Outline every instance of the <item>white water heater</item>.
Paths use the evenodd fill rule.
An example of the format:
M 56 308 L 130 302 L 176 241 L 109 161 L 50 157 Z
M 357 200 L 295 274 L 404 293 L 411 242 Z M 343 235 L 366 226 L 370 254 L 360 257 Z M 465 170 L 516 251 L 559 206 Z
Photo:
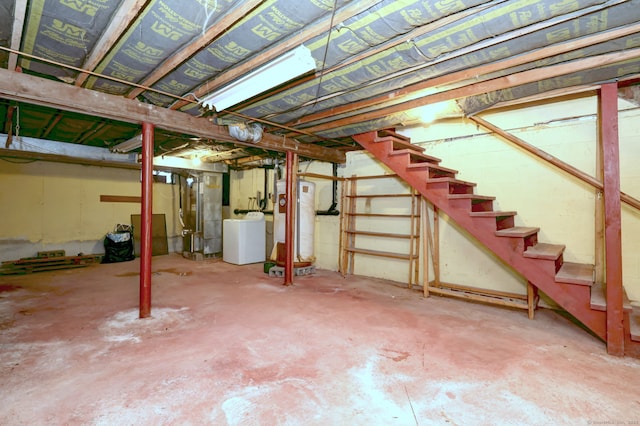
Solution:
M 297 202 L 294 208 L 296 219 L 294 226 L 294 262 L 315 262 L 314 249 L 315 213 L 315 183 L 306 181 L 298 180 Z M 273 217 L 274 217 L 274 248 L 280 243 L 285 244 L 285 230 L 286 226 L 285 217 L 286 183 L 283 179 L 275 183 L 277 191 Z

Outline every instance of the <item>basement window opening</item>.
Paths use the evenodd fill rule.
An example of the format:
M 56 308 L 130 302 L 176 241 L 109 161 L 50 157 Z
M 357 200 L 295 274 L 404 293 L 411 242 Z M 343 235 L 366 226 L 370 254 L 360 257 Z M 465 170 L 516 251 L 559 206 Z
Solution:
M 171 172 L 155 170 L 153 172 L 153 182 L 156 183 L 176 184 L 175 178 L 175 174 Z

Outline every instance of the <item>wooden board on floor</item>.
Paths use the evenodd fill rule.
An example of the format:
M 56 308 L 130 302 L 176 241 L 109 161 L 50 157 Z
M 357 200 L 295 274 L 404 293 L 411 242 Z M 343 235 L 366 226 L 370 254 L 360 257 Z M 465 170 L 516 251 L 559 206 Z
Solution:
M 152 256 L 163 255 L 168 254 L 168 244 L 166 228 L 166 221 L 165 214 L 152 214 Z M 140 256 L 141 221 L 141 215 L 137 214 L 133 214 L 131 217 L 131 222 L 133 226 L 134 236 L 134 248 L 136 256 Z

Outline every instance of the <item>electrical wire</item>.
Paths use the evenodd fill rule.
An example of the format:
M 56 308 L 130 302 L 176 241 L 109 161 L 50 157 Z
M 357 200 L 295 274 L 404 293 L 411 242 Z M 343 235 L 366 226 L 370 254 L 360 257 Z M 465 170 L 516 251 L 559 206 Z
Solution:
M 316 102 L 319 97 L 322 81 L 324 74 L 328 52 L 330 44 L 331 36 L 332 29 L 334 25 L 334 21 L 337 10 L 337 0 L 334 0 L 334 4 L 327 37 L 327 41 L 325 47 L 319 81 L 318 80 L 316 94 L 315 96 Z M 315 106 L 316 103 L 312 104 Z

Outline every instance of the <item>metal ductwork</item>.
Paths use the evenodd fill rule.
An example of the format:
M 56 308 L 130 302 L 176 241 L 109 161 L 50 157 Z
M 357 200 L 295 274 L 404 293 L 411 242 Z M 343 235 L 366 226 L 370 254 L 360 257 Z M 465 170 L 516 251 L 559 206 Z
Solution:
M 258 143 L 262 139 L 263 129 L 260 125 L 256 123 L 251 124 L 241 123 L 233 124 L 228 126 L 230 135 L 238 140 L 243 142 L 247 142 Z

